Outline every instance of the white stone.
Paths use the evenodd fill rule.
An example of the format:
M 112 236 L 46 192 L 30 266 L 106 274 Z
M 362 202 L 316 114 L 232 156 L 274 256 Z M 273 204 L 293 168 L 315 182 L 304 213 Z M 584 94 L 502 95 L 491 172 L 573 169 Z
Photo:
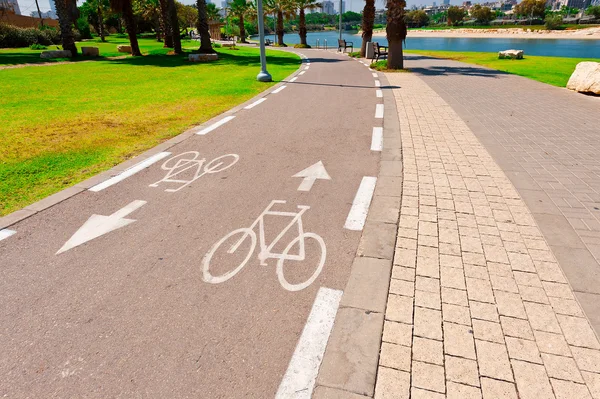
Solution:
M 56 58 L 71 58 L 72 54 L 70 50 L 52 50 L 50 51 L 43 51 L 40 55 L 40 57 L 45 59 Z
M 99 56 L 99 48 L 97 47 L 81 47 L 82 55 L 85 56 L 90 56 L 95 57 Z
M 507 58 L 514 59 L 523 59 L 524 52 L 523 50 L 519 50 L 509 49 L 510 50 L 499 51 L 498 56 L 499 59 L 509 59 Z
M 582 62 L 577 64 L 576 68 L 569 80 L 567 84 L 567 88 L 578 92 L 600 94 L 600 62 Z
M 117 47 L 117 51 L 121 53 L 131 53 L 132 51 L 131 46 L 127 45 L 118 45 Z
M 209 54 L 190 54 L 188 59 L 192 62 L 201 62 L 214 61 L 218 60 L 218 54 L 216 53 L 211 53 Z

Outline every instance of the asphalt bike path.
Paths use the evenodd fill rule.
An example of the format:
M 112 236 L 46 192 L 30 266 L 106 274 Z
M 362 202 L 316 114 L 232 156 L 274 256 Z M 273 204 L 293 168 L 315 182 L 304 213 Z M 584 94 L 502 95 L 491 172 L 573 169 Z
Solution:
M 346 56 L 318 50 L 302 50 L 306 57 L 299 73 L 263 98 L 234 113 L 226 113 L 213 124 L 196 129 L 198 134 L 153 157 L 134 170 L 81 193 L 8 228 L 16 233 L 0 240 L 0 345 L 4 352 L 0 362 L 0 395 L 11 397 L 181 397 L 230 398 L 288 396 L 285 388 L 299 376 L 309 381 L 322 353 L 341 293 L 347 281 L 361 234 L 361 226 L 378 170 L 379 152 L 371 151 L 378 102 L 371 70 Z

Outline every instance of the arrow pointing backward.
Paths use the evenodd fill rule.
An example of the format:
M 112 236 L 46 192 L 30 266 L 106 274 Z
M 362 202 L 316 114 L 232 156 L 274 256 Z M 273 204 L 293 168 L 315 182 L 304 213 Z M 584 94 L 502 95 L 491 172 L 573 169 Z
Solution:
M 302 177 L 304 178 L 297 190 L 300 191 L 310 191 L 314 183 L 318 179 L 331 180 L 331 178 L 327 172 L 321 160 L 311 166 L 292 176 L 293 177 Z
M 146 204 L 146 201 L 136 200 L 119 210 L 108 216 L 99 215 L 93 214 L 73 235 L 56 254 L 57 255 L 112 231 L 118 229 L 136 221 L 132 219 L 125 219 L 124 217 Z

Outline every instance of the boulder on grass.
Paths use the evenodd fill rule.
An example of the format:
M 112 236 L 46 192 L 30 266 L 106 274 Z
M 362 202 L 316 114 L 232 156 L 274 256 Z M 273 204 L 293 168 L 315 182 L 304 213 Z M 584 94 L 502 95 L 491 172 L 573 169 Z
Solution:
M 499 51 L 498 56 L 499 59 L 523 59 L 524 52 L 523 50 L 519 50 L 509 49 L 510 50 Z
M 132 51 L 131 46 L 129 45 L 118 45 L 117 47 L 117 51 L 121 53 L 131 53 Z
M 81 47 L 82 55 L 85 56 L 95 57 L 99 56 L 99 48 L 95 47 Z
M 577 65 L 567 84 L 567 88 L 578 92 L 595 94 L 600 95 L 600 62 L 579 62 Z
M 49 51 L 43 51 L 40 55 L 40 57 L 45 59 L 60 58 L 71 58 L 72 54 L 70 50 L 51 50 Z
M 211 53 L 209 54 L 190 54 L 188 59 L 192 62 L 203 62 L 214 61 L 218 60 L 218 54 L 216 53 Z

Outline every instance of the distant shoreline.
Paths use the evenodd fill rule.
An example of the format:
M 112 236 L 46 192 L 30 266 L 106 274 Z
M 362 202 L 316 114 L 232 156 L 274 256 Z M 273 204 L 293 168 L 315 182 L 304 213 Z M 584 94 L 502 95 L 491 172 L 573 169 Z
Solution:
M 540 30 L 528 32 L 526 25 L 522 28 L 494 29 L 471 29 L 467 28 L 459 29 L 435 30 L 408 30 L 408 37 L 433 38 L 472 38 L 533 39 L 563 39 L 586 40 L 600 40 L 600 27 L 590 28 L 575 30 L 553 31 Z M 383 30 L 373 32 L 373 37 L 385 37 L 387 33 Z

